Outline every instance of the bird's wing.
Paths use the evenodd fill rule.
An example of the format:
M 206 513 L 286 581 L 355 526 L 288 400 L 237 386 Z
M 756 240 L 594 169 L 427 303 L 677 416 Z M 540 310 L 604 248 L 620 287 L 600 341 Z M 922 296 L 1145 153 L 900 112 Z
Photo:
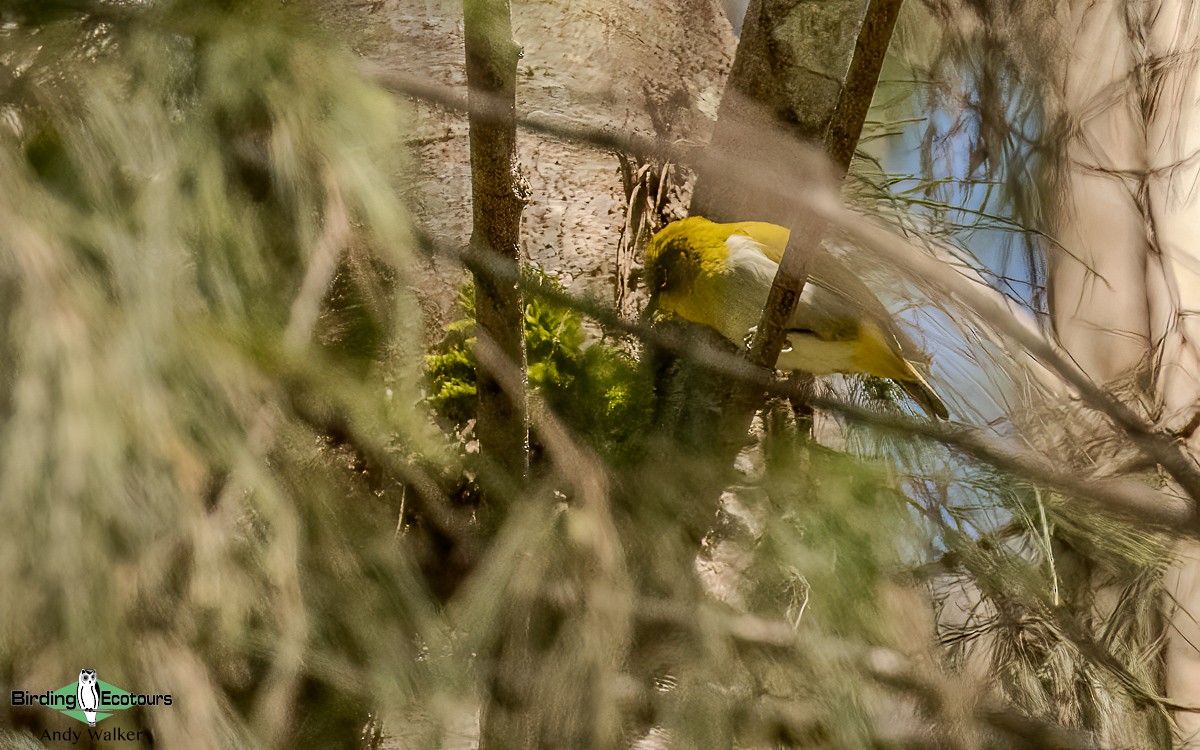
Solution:
M 887 335 L 889 344 L 897 354 L 912 362 L 927 363 L 930 359 L 905 332 L 896 324 L 894 316 L 883 304 L 871 289 L 840 259 L 821 248 L 810 261 L 810 278 L 813 283 L 837 295 L 860 310 L 864 318 L 872 321 Z
M 721 282 L 724 286 L 717 328 L 725 336 L 735 342 L 742 341 L 751 328 L 758 324 L 765 306 L 770 288 L 779 265 L 763 253 L 759 244 L 745 235 L 735 234 L 725 240 L 728 251 L 724 273 Z
M 732 225 L 733 234 L 749 237 L 758 245 L 761 252 L 776 264 L 780 263 L 791 232 L 786 228 L 778 225 L 762 222 L 740 222 Z
M 836 302 L 823 294 L 824 299 L 813 305 L 813 309 L 830 309 L 845 305 L 857 311 L 857 317 L 871 319 L 886 335 L 889 346 L 900 356 L 912 362 L 927 363 L 930 358 L 895 323 L 892 315 L 865 283 L 839 259 L 818 245 L 808 263 L 809 282 L 836 297 Z M 791 232 L 785 227 L 762 222 L 741 222 L 733 225 L 735 235 L 743 235 L 753 240 L 762 254 L 777 264 L 781 261 Z M 802 302 L 812 298 L 807 293 L 802 296 Z

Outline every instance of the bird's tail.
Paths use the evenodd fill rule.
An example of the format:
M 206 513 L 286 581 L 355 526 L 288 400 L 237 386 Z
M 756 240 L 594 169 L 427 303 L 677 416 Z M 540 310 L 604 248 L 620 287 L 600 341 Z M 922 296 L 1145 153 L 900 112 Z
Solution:
M 944 402 L 916 368 L 909 365 L 909 378 L 897 381 L 903 390 L 920 405 L 929 416 L 944 419 L 949 419 L 949 412 Z

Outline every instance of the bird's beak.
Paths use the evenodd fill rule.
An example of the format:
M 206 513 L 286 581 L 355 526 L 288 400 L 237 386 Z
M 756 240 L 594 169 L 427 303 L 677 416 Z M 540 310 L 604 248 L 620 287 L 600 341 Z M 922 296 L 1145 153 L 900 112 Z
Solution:
M 659 294 L 657 290 L 650 293 L 648 301 L 639 318 L 639 325 L 649 325 L 653 320 L 659 308 Z

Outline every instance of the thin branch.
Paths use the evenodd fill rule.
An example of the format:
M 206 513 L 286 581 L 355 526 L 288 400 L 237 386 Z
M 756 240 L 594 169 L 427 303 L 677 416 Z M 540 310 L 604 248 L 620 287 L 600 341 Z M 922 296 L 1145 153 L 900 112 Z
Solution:
M 528 393 L 530 424 L 541 438 L 552 462 L 574 487 L 576 492 L 576 502 L 583 507 L 608 511 L 608 481 L 604 467 L 598 456 L 575 440 L 570 430 L 535 393 Z M 513 397 L 526 391 L 524 381 L 516 364 L 490 336 L 481 330 L 476 332 L 477 341 L 476 354 L 480 361 L 496 378 L 501 387 Z
M 314 326 L 319 317 L 327 289 L 337 269 L 337 262 L 350 234 L 350 223 L 348 213 L 339 187 L 335 178 L 326 169 L 322 181 L 327 196 L 323 213 L 324 229 L 317 241 L 308 261 L 301 287 L 292 304 L 284 337 L 285 346 L 292 351 L 300 350 L 310 337 Z
M 852 421 L 885 431 L 918 437 L 942 444 L 956 452 L 1085 503 L 1098 505 L 1100 510 L 1116 515 L 1133 524 L 1168 533 L 1179 533 L 1179 528 L 1194 525 L 1194 509 L 1187 498 L 1159 490 L 1135 479 L 1092 479 L 1059 470 L 1047 459 L 1030 451 L 1004 445 L 973 428 L 921 421 L 872 411 L 836 400 L 818 397 L 810 399 L 811 404 Z
M 395 478 L 414 490 L 412 503 L 421 519 L 457 545 L 463 545 L 469 555 L 477 549 L 475 527 L 468 512 L 456 511 L 428 473 L 412 462 L 386 449 L 360 430 L 356 420 L 347 417 L 345 409 L 324 410 L 317 407 L 311 383 L 295 382 L 289 390 L 290 398 L 289 406 L 296 417 L 318 434 L 353 451 L 369 473 Z M 410 499 L 405 489 L 405 503 Z
M 1110 392 L 1098 385 L 1052 342 L 1023 324 L 993 298 L 983 293 L 977 286 L 942 262 L 924 253 L 907 240 L 894 235 L 869 218 L 844 207 L 825 203 L 813 208 L 857 241 L 860 246 L 914 277 L 932 282 L 999 331 L 1017 342 L 1032 356 L 1055 372 L 1078 392 L 1086 404 L 1104 414 L 1142 450 L 1164 468 L 1194 502 L 1200 498 L 1200 469 L 1174 438 L 1154 431 L 1153 427 Z
M 468 87 L 472 222 L 471 245 L 492 250 L 517 268 L 521 263 L 520 224 L 522 211 L 528 200 L 527 184 L 518 162 L 516 116 L 516 70 L 521 51 L 513 39 L 509 0 L 466 0 L 463 7 L 465 56 Z M 524 477 L 528 467 L 528 433 L 524 390 L 504 392 L 481 358 L 476 373 L 477 407 L 476 433 L 482 455 L 504 467 L 513 478 Z M 520 371 L 520 381 L 525 380 L 524 307 L 518 287 L 512 284 L 496 284 L 488 277 L 476 277 L 475 316 L 479 330 L 488 334 Z
M 567 120 L 517 112 L 516 122 L 519 127 L 561 141 L 634 156 L 640 159 L 675 163 L 691 170 L 724 171 L 735 189 L 766 196 L 790 195 L 799 203 L 817 199 L 815 193 L 829 188 L 825 159 L 812 147 L 791 142 L 776 132 L 763 131 L 760 135 L 769 143 L 782 145 L 788 149 L 788 158 L 751 169 L 743 162 L 723 154 L 710 153 L 703 144 L 641 135 L 632 131 L 612 131 Z M 420 81 L 405 75 L 364 66 L 364 72 L 383 88 L 396 94 L 417 99 L 462 114 L 470 112 L 467 98 L 452 87 Z M 479 91 L 477 101 L 486 102 L 486 94 Z

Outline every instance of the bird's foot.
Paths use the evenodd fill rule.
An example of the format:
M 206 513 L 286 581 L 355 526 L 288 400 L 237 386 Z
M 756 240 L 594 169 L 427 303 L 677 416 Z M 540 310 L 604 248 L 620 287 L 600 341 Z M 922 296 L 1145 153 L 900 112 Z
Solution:
M 753 339 L 757 331 L 757 326 L 752 326 L 747 332 L 743 338 L 744 345 L 748 348 L 752 345 Z

